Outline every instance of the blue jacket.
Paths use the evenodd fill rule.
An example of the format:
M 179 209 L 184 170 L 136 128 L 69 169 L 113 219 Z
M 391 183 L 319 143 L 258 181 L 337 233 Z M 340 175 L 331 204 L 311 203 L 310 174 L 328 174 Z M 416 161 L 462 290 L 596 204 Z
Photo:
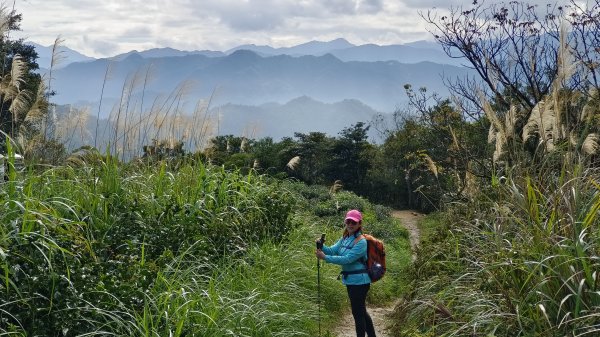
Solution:
M 329 263 L 341 265 L 343 272 L 351 271 L 364 270 L 366 269 L 364 262 L 367 258 L 367 240 L 363 237 L 354 245 L 355 238 L 362 233 L 358 232 L 348 237 L 343 237 L 330 247 L 323 245 L 322 251 L 326 254 L 325 261 Z M 372 283 L 366 271 L 362 273 L 346 275 L 342 275 L 342 283 L 346 285 L 358 285 Z

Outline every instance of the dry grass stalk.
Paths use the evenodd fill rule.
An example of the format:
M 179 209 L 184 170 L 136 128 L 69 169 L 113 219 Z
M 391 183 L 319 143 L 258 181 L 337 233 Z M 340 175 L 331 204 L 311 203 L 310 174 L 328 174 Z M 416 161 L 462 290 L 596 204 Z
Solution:
M 477 181 L 476 177 L 472 172 L 472 165 L 470 161 L 467 164 L 467 169 L 465 173 L 465 177 L 464 182 L 465 186 L 464 190 L 464 194 L 469 197 L 473 197 L 476 196 L 479 191 L 479 189 L 477 185 Z
M 460 148 L 460 143 L 459 145 L 458 139 L 454 130 L 452 127 L 453 126 L 449 126 L 449 130 L 452 137 L 452 143 L 450 147 L 451 150 L 458 151 Z

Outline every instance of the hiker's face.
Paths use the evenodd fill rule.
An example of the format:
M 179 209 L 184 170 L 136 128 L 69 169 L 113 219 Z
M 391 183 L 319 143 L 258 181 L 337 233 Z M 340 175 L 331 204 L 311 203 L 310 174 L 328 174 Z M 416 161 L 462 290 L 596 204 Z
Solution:
M 349 234 L 352 234 L 358 230 L 360 226 L 360 223 L 349 219 L 347 219 L 346 221 L 345 219 L 346 228 Z

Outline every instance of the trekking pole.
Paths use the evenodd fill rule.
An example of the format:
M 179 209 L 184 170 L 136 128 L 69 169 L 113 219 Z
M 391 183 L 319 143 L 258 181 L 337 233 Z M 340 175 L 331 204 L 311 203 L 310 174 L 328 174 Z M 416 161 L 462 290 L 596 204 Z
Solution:
M 319 337 L 321 336 L 321 318 L 320 311 L 321 307 L 320 298 L 320 261 L 318 257 L 317 258 L 317 265 L 318 283 L 317 281 L 318 287 L 318 321 Z M 325 236 L 324 232 L 321 236 L 320 240 L 317 241 L 316 244 L 318 250 L 322 250 L 323 245 L 325 241 Z

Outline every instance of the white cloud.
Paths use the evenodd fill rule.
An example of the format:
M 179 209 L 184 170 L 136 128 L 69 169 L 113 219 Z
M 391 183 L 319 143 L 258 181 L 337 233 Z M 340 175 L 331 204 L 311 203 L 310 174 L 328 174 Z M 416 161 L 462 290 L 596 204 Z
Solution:
M 26 0 L 18 3 L 16 9 L 23 16 L 21 37 L 47 45 L 51 44 L 59 34 L 65 39 L 65 45 L 91 56 L 100 57 L 109 56 L 135 49 L 140 50 L 157 47 L 170 47 L 189 50 L 198 49 L 225 50 L 244 43 L 269 44 L 276 47 L 289 46 L 314 40 L 328 40 L 343 37 L 356 44 L 371 43 L 387 44 L 407 42 L 428 36 L 416 9 L 403 4 L 415 5 L 416 0 L 204 0 L 103 0 Z M 436 1 L 422 0 L 430 3 Z

